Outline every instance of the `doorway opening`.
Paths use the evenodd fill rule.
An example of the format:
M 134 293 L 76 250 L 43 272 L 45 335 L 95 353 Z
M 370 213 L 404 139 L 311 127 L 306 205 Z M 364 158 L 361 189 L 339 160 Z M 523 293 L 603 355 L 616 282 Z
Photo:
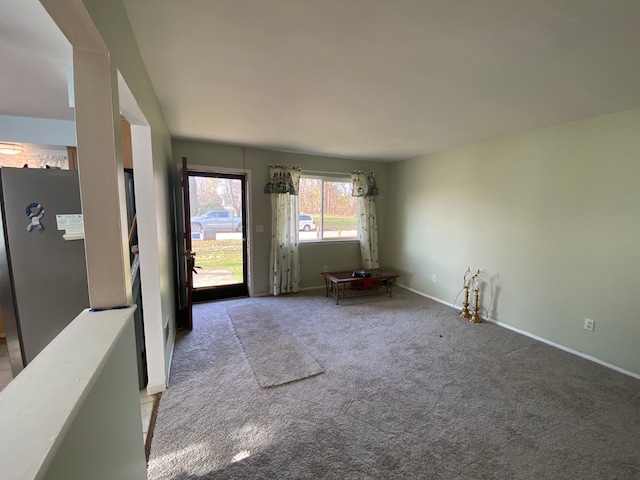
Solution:
M 188 171 L 189 189 L 190 221 L 192 246 L 191 251 L 195 253 L 195 264 L 193 279 L 193 302 L 199 302 L 229 298 L 248 296 L 248 285 L 246 219 L 246 175 L 240 174 Z

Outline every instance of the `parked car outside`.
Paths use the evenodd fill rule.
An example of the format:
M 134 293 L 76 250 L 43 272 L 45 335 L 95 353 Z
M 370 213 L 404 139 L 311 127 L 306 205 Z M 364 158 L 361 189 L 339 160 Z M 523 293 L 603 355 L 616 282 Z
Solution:
M 299 217 L 299 230 L 302 230 L 306 232 L 313 230 L 316 230 L 316 225 L 313 220 L 312 216 L 307 214 L 300 214 Z
M 242 217 L 234 216 L 231 211 L 223 210 L 215 210 L 204 213 L 203 215 L 191 217 L 191 230 L 193 233 L 214 234 L 219 231 L 242 231 Z

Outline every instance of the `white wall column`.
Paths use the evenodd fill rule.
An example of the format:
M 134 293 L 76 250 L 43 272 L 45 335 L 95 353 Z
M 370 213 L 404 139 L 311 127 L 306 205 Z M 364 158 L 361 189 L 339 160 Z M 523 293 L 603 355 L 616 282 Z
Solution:
M 81 195 L 85 229 L 85 241 L 90 303 L 91 308 L 108 308 L 131 304 L 130 264 L 127 239 L 126 206 L 120 138 L 120 128 L 117 97 L 116 76 L 111 71 L 108 52 L 78 48 L 74 47 L 74 68 L 76 125 L 78 141 L 78 158 Z
M 166 390 L 167 374 L 165 352 L 166 345 L 165 334 L 166 325 L 162 316 L 161 277 L 159 270 L 158 229 L 157 224 L 155 179 L 153 169 L 151 146 L 151 132 L 149 127 L 145 126 L 131 125 L 136 205 L 138 217 L 138 236 L 140 244 L 140 268 L 144 325 L 148 380 L 147 393 L 151 395 Z

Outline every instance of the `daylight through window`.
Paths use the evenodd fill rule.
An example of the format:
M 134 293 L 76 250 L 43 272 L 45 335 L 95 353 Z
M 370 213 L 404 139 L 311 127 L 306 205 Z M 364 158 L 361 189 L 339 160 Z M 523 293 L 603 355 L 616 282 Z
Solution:
M 349 176 L 334 178 L 305 175 L 301 176 L 298 199 L 300 215 L 299 219 L 300 241 L 307 241 L 353 239 L 357 238 L 356 198 L 352 196 L 352 183 Z

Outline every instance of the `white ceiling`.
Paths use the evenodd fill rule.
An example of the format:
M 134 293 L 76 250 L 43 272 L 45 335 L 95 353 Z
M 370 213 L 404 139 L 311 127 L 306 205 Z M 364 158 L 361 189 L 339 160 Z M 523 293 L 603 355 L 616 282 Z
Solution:
M 0 115 L 4 115 L 69 120 L 75 119 L 73 109 L 69 107 L 67 83 L 67 65 L 72 64 L 72 47 L 49 16 L 38 0 L 0 0 L 0 63 L 2 70 L 0 77 Z
M 396 160 L 530 130 L 629 109 L 640 107 L 640 0 L 158 0 L 124 0 L 143 57 L 170 130 L 175 137 L 348 157 Z M 9 6 L 0 17 L 0 60 L 4 63 L 0 86 L 0 114 L 69 119 L 66 92 L 66 72 L 59 69 L 60 58 L 71 53 L 64 37 L 43 19 L 23 10 L 40 4 L 35 0 L 0 0 Z

